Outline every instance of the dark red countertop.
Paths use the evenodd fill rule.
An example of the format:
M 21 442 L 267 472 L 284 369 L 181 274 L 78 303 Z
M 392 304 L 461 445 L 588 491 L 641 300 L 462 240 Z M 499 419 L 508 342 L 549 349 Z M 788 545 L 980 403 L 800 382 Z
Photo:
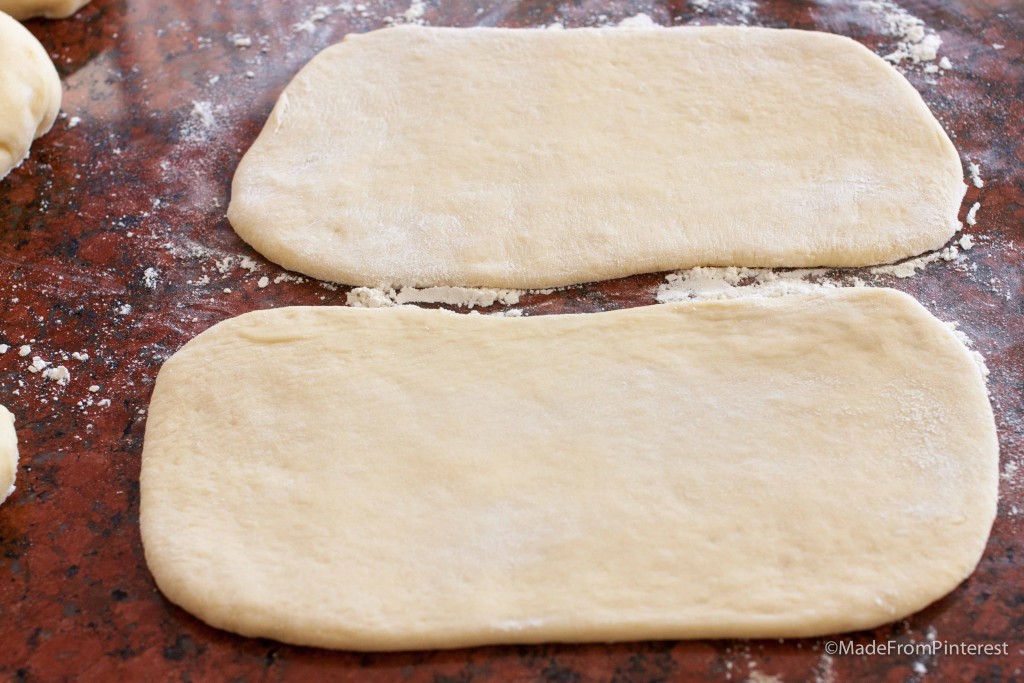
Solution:
M 970 187 L 961 215 L 980 200 L 974 248 L 957 261 L 933 263 L 914 278 L 867 277 L 911 293 L 942 319 L 958 321 L 986 358 L 1000 439 L 1002 473 L 998 519 L 978 570 L 951 595 L 912 617 L 886 627 L 842 638 L 863 644 L 881 641 L 1007 643 L 1008 656 L 826 655 L 826 638 L 782 641 L 716 641 L 534 646 L 368 655 L 293 647 L 213 630 L 162 598 L 145 566 L 138 526 L 138 478 L 147 404 L 160 363 L 190 338 L 220 320 L 252 309 L 293 304 L 343 305 L 348 288 L 275 280 L 284 272 L 241 243 L 224 218 L 234 166 L 255 138 L 281 89 L 304 62 L 346 33 L 383 27 L 389 17 L 406 21 L 407 0 L 361 0 L 313 21 L 316 6 L 273 0 L 201 3 L 184 0 L 95 0 L 70 20 L 27 23 L 55 59 L 65 87 L 64 116 L 32 149 L 31 159 L 0 183 L 0 342 L 14 347 L 0 358 L 0 401 L 17 415 L 22 458 L 16 494 L 0 508 L 0 678 L 15 680 L 125 680 L 581 681 L 742 680 L 777 674 L 779 680 L 1013 680 L 1024 676 L 1024 313 L 1024 8 L 1015 0 L 908 0 L 900 5 L 940 35 L 951 69 L 928 75 L 919 65 L 904 70 L 952 137 L 965 162 L 978 162 L 985 187 Z M 611 23 L 644 11 L 660 24 L 717 23 L 822 29 L 852 36 L 883 55 L 898 42 L 885 32 L 892 1 L 709 0 L 703 12 L 694 3 L 582 0 L 557 4 L 495 0 L 477 3 L 428 1 L 422 19 L 433 25 L 541 26 L 560 20 L 568 27 Z M 530 315 L 653 304 L 662 273 L 525 296 L 517 306 Z M 63 387 L 25 369 L 34 354 L 69 368 L 72 381 Z M 28 359 L 16 353 L 23 342 L 33 347 Z M 250 47 L 236 46 L 235 35 L 252 38 Z M 210 368 L 232 383 L 230 368 Z

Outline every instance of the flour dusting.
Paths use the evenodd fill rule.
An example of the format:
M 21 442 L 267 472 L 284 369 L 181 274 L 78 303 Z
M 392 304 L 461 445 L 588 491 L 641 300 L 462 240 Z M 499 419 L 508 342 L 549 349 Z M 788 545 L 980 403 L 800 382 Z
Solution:
M 965 220 L 968 225 L 973 226 L 976 224 L 976 219 L 977 213 L 981 206 L 979 202 L 975 202 L 971 207 L 966 216 Z
M 917 271 L 922 270 L 929 264 L 939 260 L 948 261 L 953 261 L 957 259 L 960 250 L 955 246 L 949 246 L 939 251 L 930 253 L 899 263 L 873 267 L 869 270 L 872 275 L 887 275 L 902 278 L 912 277 Z
M 693 299 L 728 299 L 754 296 L 771 297 L 810 292 L 842 286 L 839 282 L 827 277 L 828 269 L 800 269 L 788 271 L 780 271 L 764 268 L 720 267 L 699 267 L 666 275 L 666 282 L 659 286 L 656 295 L 657 302 L 664 303 Z M 864 282 L 854 277 L 851 286 L 862 286 Z
M 640 28 L 644 29 L 655 28 L 661 28 L 661 26 L 655 23 L 651 17 L 644 13 L 640 13 L 623 19 L 616 25 L 621 28 Z
M 984 182 L 980 175 L 980 165 L 974 162 L 969 162 L 968 167 L 971 181 L 975 187 L 980 189 L 984 187 Z
M 942 42 L 941 37 L 933 30 L 927 27 L 921 19 L 911 14 L 891 0 L 864 0 L 859 5 L 861 9 L 869 11 L 882 19 L 884 32 L 896 39 L 895 49 L 883 58 L 895 64 L 899 64 L 908 59 L 915 64 L 934 61 Z M 944 68 L 951 68 L 952 64 L 946 59 Z
M 498 303 L 505 305 L 516 305 L 519 301 L 521 290 L 438 286 L 423 288 L 405 287 L 398 290 L 361 287 L 354 288 L 347 295 L 347 304 L 354 307 L 375 308 L 422 303 L 432 303 L 469 308 L 480 307 L 485 308 Z

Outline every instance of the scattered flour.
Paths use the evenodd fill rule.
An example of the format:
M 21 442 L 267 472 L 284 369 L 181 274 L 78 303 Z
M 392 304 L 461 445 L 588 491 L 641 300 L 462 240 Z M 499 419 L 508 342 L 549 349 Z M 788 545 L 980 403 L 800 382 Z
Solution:
M 394 301 L 389 294 L 380 289 L 363 287 L 356 287 L 346 294 L 346 304 L 353 307 L 372 308 L 379 308 L 388 307 L 396 305 Z M 393 294 L 394 290 L 389 290 Z
M 969 162 L 968 167 L 971 180 L 974 186 L 979 189 L 984 186 L 984 182 L 980 175 L 980 165 L 974 162 Z
M 422 24 L 426 8 L 425 0 L 412 0 L 412 1 L 408 9 L 399 16 L 404 23 L 417 24 Z
M 835 673 L 834 658 L 826 653 L 823 653 L 818 663 L 814 668 L 814 683 L 835 683 L 837 679 Z
M 962 251 L 967 251 L 973 248 L 974 244 L 973 237 L 968 234 L 963 234 L 958 243 Z
M 356 287 L 347 294 L 347 305 L 355 307 L 375 308 L 418 303 L 436 303 L 467 308 L 488 307 L 497 303 L 505 305 L 513 305 L 519 302 L 521 291 L 517 290 L 458 287 L 442 287 L 423 288 L 405 287 L 399 290 Z
M 57 382 L 62 385 L 67 385 L 71 377 L 69 370 L 63 365 L 59 365 L 52 368 L 48 368 L 43 371 L 43 376 L 47 379 Z
M 314 8 L 307 19 L 292 25 L 292 32 L 297 33 L 303 32 L 312 33 L 316 30 L 316 24 L 323 21 L 334 12 L 334 8 L 325 5 L 321 5 Z
M 771 675 L 763 673 L 753 668 L 754 665 L 752 661 L 751 668 L 747 681 L 749 683 L 784 683 L 782 678 L 777 675 Z
M 897 42 L 894 51 L 883 57 L 897 65 L 909 58 L 914 64 L 934 61 L 937 57 L 937 52 L 942 42 L 941 37 L 931 29 L 926 27 L 922 20 L 911 14 L 891 0 L 864 0 L 859 5 L 861 9 L 866 10 L 882 18 L 885 34 L 895 37 Z M 941 68 L 952 68 L 949 60 L 945 58 L 945 65 Z
M 143 285 L 149 289 L 155 289 L 159 279 L 159 273 L 154 267 L 147 267 L 143 274 Z
M 787 271 L 775 271 L 770 269 L 733 267 L 699 267 L 670 274 L 666 277 L 666 282 L 659 286 L 656 295 L 657 302 L 662 303 L 692 299 L 722 299 L 755 296 L 780 296 L 785 294 L 818 291 L 824 288 L 834 288 L 842 285 L 826 277 L 827 269 L 802 269 Z M 863 282 L 854 278 L 852 286 L 862 286 Z
M 660 25 L 656 24 L 650 16 L 644 13 L 640 13 L 621 20 L 617 25 L 618 27 L 625 28 L 660 28 Z
M 31 346 L 27 345 L 22 345 L 18 352 L 19 356 L 24 357 L 28 356 L 31 352 Z
M 189 116 L 180 129 L 181 138 L 188 142 L 204 142 L 209 141 L 217 126 L 217 121 L 212 103 L 208 101 L 193 101 Z
M 980 202 L 975 202 L 970 209 L 967 214 L 965 220 L 967 224 L 972 226 L 976 224 L 976 219 L 977 213 L 980 208 Z
M 869 270 L 872 275 L 889 275 L 900 278 L 907 278 L 913 276 L 918 270 L 922 270 L 929 264 L 939 260 L 950 261 L 955 260 L 959 254 L 957 246 L 950 246 L 940 251 L 930 253 L 899 263 L 874 267 Z

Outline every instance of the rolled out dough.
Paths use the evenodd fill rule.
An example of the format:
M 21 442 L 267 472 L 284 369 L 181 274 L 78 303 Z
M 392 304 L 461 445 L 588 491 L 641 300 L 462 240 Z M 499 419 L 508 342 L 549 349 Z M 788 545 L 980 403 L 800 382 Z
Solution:
M 19 20 L 35 17 L 43 17 L 53 19 L 59 19 L 69 17 L 90 1 L 88 0 L 0 0 L 0 12 L 4 12 Z
M 246 314 L 212 327 L 170 358 L 159 373 L 147 426 L 141 474 L 141 528 L 147 562 L 165 596 L 216 627 L 306 645 L 365 650 L 456 647 L 482 644 L 713 637 L 791 637 L 863 629 L 904 617 L 951 591 L 978 563 L 994 517 L 997 491 L 997 441 L 981 372 L 953 334 L 907 295 L 872 288 L 756 300 L 688 302 L 590 315 L 509 319 L 416 309 L 287 308 Z
M 62 96 L 60 79 L 52 62 L 43 47 L 29 31 L 8 15 L 0 11 L 0 180 L 25 159 L 32 141 L 50 130 L 59 110 Z
M 14 426 L 14 416 L 4 406 L 0 405 L 0 503 L 2 503 L 14 492 L 18 460 L 17 438 Z
M 942 246 L 954 233 L 965 186 L 958 153 L 915 89 L 891 66 L 852 39 L 826 33 L 737 27 L 569 30 L 399 27 L 351 36 L 312 59 L 285 89 L 260 135 L 237 168 L 228 215 L 239 235 L 268 258 L 294 271 L 353 285 L 547 287 L 692 266 L 859 266 L 891 262 Z

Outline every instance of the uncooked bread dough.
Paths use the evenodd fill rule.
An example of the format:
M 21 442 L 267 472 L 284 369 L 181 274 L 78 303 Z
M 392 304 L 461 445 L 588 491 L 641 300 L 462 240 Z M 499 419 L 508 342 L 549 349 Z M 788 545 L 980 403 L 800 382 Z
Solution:
M 238 234 L 272 261 L 309 275 L 354 285 L 547 287 L 692 266 L 859 266 L 890 262 L 942 246 L 958 229 L 957 212 L 966 187 L 957 151 L 913 87 L 888 64 L 852 39 L 824 33 L 737 27 L 547 30 L 400 27 L 351 36 L 312 59 L 285 89 L 260 135 L 237 168 L 228 215 Z
M 14 491 L 18 460 L 17 438 L 14 426 L 14 416 L 4 406 L 0 405 L 0 503 L 4 502 Z
M 288 308 L 251 313 L 221 323 L 184 346 L 160 370 L 148 419 L 141 474 L 141 527 L 147 561 L 165 596 L 216 627 L 300 644 L 365 650 L 456 647 L 481 644 L 712 637 L 790 637 L 863 629 L 904 617 L 951 591 L 977 564 L 995 515 L 998 442 L 981 372 L 954 334 L 905 294 L 868 288 L 758 300 L 686 302 L 599 314 L 516 318 L 470 316 L 420 309 Z
M 59 111 L 62 95 L 60 79 L 46 51 L 30 32 L 9 16 L 0 11 L 0 180 L 27 157 L 32 140 L 46 133 L 52 125 Z
M 90 1 L 88 0 L 0 0 L 0 12 L 4 12 L 17 19 L 22 20 L 34 17 L 42 17 L 54 19 L 59 19 L 69 17 Z

